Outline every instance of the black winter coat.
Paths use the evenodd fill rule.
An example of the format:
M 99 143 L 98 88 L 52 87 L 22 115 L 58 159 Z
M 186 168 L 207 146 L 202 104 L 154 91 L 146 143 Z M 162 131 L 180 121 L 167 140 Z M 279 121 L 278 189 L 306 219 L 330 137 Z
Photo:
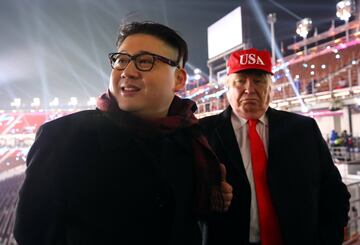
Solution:
M 267 170 L 268 184 L 272 200 L 278 217 L 280 228 L 283 238 L 284 245 L 341 245 L 343 240 L 343 228 L 347 225 L 349 206 L 349 194 L 341 179 L 339 172 L 333 162 L 327 146 L 315 121 L 311 118 L 269 108 L 267 112 L 269 127 L 268 160 Z M 234 197 L 228 212 L 210 217 L 208 224 L 208 245 L 227 245 L 231 244 L 246 245 L 249 241 L 250 208 L 251 192 L 241 155 L 231 122 L 231 106 L 225 111 L 218 115 L 205 118 L 200 121 L 211 146 L 227 169 L 227 181 L 232 185 Z
M 194 198 L 194 160 L 191 150 L 190 140 L 183 128 L 169 135 L 158 137 L 144 137 L 109 119 L 104 113 L 97 110 L 89 110 L 69 115 L 44 124 L 39 130 L 27 158 L 26 178 L 20 192 L 14 235 L 20 245 L 59 245 L 124 244 L 139 245 L 149 244 L 166 245 L 201 244 L 201 236 L 197 217 L 193 214 Z

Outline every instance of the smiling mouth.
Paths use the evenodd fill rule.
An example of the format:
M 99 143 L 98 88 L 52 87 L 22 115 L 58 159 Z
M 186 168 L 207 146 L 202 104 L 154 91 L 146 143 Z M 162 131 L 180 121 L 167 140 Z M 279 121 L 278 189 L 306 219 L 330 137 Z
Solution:
M 121 94 L 126 97 L 127 96 L 133 96 L 137 94 L 141 89 L 135 86 L 122 86 L 121 89 Z

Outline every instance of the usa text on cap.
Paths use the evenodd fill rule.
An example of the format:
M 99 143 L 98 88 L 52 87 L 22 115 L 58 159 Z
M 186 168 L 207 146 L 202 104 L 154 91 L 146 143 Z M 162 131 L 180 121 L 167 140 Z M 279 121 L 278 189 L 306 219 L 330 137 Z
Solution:
M 270 53 L 266 50 L 262 50 L 260 51 L 254 48 L 250 48 L 252 49 L 242 50 L 236 51 L 231 54 L 229 59 L 227 62 L 227 75 L 241 71 L 245 70 L 254 69 L 262 70 L 269 73 L 273 74 L 272 71 L 272 66 Z

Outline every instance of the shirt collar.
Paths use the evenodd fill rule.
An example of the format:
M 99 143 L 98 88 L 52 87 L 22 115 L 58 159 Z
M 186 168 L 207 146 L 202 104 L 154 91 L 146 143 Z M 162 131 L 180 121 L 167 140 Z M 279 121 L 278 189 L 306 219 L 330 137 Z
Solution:
M 246 125 L 248 120 L 238 116 L 232 111 L 231 120 L 233 124 L 234 130 L 242 128 L 245 124 Z M 258 120 L 266 127 L 268 127 L 268 119 L 266 115 L 267 114 L 263 114 Z

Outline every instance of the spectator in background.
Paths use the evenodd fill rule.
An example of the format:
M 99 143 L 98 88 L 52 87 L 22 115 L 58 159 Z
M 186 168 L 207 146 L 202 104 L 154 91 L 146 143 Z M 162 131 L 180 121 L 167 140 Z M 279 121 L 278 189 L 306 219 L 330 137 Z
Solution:
M 358 232 L 358 211 L 356 207 L 354 206 L 352 206 L 351 209 L 351 218 L 354 225 L 354 233 L 357 234 Z
M 318 92 L 317 91 L 317 87 L 318 81 L 316 79 L 312 78 L 308 83 L 306 86 L 306 94 L 310 94 Z
M 110 62 L 112 67 L 109 90 L 99 98 L 96 110 L 83 111 L 60 118 L 47 123 L 40 128 L 27 158 L 26 178 L 20 192 L 14 234 L 19 245 L 121 244 L 142 245 L 147 244 L 166 245 L 203 244 L 198 221 L 213 210 L 225 211 L 231 200 L 231 187 L 224 180 L 225 170 L 220 165 L 201 132 L 197 120 L 193 114 L 196 107 L 193 101 L 178 98 L 174 93 L 184 87 L 187 75 L 184 67 L 187 60 L 187 44 L 175 31 L 163 25 L 150 22 L 134 22 L 122 27 L 118 39 L 116 52 L 109 54 Z
M 335 141 L 339 138 L 338 133 L 333 129 L 332 128 L 330 135 L 330 142 L 331 146 L 334 146 L 335 145 Z
M 300 115 L 270 108 L 272 66 L 269 52 L 251 49 L 232 52 L 227 63 L 227 80 L 229 107 L 221 114 L 204 118 L 200 121 L 211 145 L 222 162 L 226 165 L 228 181 L 234 188 L 234 196 L 228 212 L 210 217 L 208 221 L 208 245 L 240 244 L 245 245 L 253 244 L 270 245 L 341 245 L 343 240 L 343 231 L 348 222 L 349 200 L 350 196 L 333 161 L 326 143 L 314 119 Z
M 341 134 L 341 136 L 343 143 L 344 146 L 348 146 L 349 136 L 347 132 L 347 130 L 343 130 Z

